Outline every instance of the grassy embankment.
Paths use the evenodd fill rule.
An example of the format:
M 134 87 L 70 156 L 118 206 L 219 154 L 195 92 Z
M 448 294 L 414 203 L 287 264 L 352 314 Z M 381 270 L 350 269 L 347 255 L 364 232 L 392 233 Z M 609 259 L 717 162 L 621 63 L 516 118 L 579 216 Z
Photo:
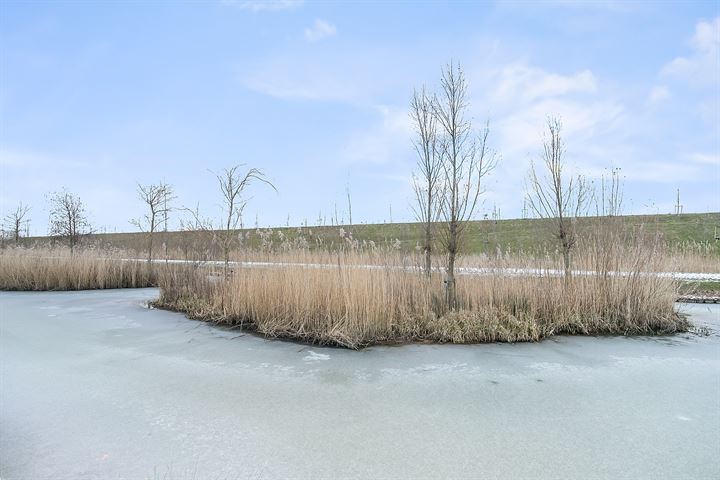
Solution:
M 396 248 L 410 254 L 421 241 L 421 225 L 414 223 L 384 224 L 340 226 L 282 227 L 258 230 L 254 228 L 236 231 L 234 249 L 265 250 L 275 252 L 299 247 L 320 250 L 334 250 L 347 248 L 347 240 L 340 237 L 339 232 L 352 233 L 352 238 L 361 247 L 373 244 L 378 247 Z M 682 271 L 720 271 L 720 241 L 714 241 L 715 228 L 720 229 L 720 212 L 696 214 L 623 216 L 613 219 L 624 239 L 632 239 L 638 236 L 658 236 L 665 245 L 669 265 L 673 256 L 680 258 L 675 267 Z M 512 219 L 498 221 L 486 220 L 471 222 L 467 230 L 462 252 L 467 256 L 497 257 L 499 253 L 542 258 L 553 254 L 556 248 L 550 229 L 550 221 L 541 219 Z M 157 234 L 156 245 L 165 243 L 172 258 L 189 258 L 220 259 L 222 255 L 220 249 L 205 232 L 180 231 Z M 84 241 L 97 247 L 120 249 L 142 257 L 146 244 L 146 236 L 141 233 L 112 233 L 90 235 Z M 578 229 L 580 236 L 592 237 L 606 219 L 598 217 L 579 218 Z M 51 241 L 46 237 L 35 237 L 25 240 L 26 245 L 45 245 Z M 164 250 L 156 246 L 157 253 L 162 256 Z

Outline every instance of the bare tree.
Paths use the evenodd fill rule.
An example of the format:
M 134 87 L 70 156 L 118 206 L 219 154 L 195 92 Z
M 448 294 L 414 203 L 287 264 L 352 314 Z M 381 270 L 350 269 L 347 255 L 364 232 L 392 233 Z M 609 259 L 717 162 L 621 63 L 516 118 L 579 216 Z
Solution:
M 419 92 L 415 91 L 410 104 L 410 115 L 415 131 L 413 145 L 418 155 L 417 164 L 417 172 L 413 174 L 413 187 L 415 195 L 415 202 L 412 208 L 417 220 L 423 224 L 423 233 L 424 271 L 427 276 L 431 276 L 431 262 L 433 238 L 433 224 L 438 220 L 440 211 L 438 199 L 442 169 L 442 158 L 438 150 L 438 139 L 437 124 L 433 109 L 433 101 L 424 88 Z
M 25 224 L 29 221 L 26 217 L 30 210 L 30 206 L 24 205 L 21 202 L 15 209 L 5 216 L 4 221 L 4 229 L 8 231 L 14 240 L 16 246 L 17 246 L 22 235 L 22 230 Z
M 442 195 L 440 195 L 440 211 L 443 222 L 440 231 L 440 240 L 448 256 L 446 287 L 448 308 L 455 309 L 457 304 L 456 295 L 455 262 L 461 247 L 461 241 L 467 225 L 474 213 L 481 195 L 484 191 L 482 184 L 484 178 L 497 165 L 497 157 L 488 147 L 489 127 L 487 123 L 479 133 L 474 130 L 471 121 L 467 116 L 467 84 L 462 68 L 450 62 L 442 72 L 440 95 L 433 100 L 433 113 L 437 121 L 440 133 L 439 142 L 442 166 Z
M 583 176 L 579 175 L 568 180 L 564 175 L 565 157 L 565 146 L 561 135 L 562 125 L 561 120 L 555 116 L 547 119 L 547 130 L 543 142 L 542 160 L 546 171 L 544 176 L 538 176 L 534 162 L 531 163 L 528 180 L 527 197 L 529 206 L 538 217 L 553 219 L 553 234 L 558 240 L 562 250 L 566 282 L 571 279 L 571 251 L 576 243 L 576 225 L 577 217 L 585 213 L 589 205 L 591 197 L 591 188 Z
M 64 190 L 57 192 L 50 193 L 49 200 L 51 206 L 49 235 L 65 239 L 68 243 L 72 253 L 81 236 L 92 233 L 92 229 L 86 214 L 84 205 L 79 197 L 72 194 Z
M 245 190 L 252 182 L 257 181 L 267 184 L 277 192 L 275 186 L 265 178 L 264 173 L 259 169 L 251 168 L 243 174 L 240 169 L 244 165 L 238 165 L 225 169 L 216 176 L 222 195 L 223 220 L 222 233 L 219 238 L 223 250 L 224 266 L 224 271 L 227 276 L 234 232 L 242 223 L 242 215 L 248 199 L 243 196 Z
M 137 184 L 137 192 L 138 198 L 148 207 L 148 212 L 143 216 L 138 219 L 131 220 L 131 224 L 147 234 L 147 243 L 148 255 L 147 259 L 148 265 L 152 265 L 153 253 L 153 246 L 155 233 L 163 222 L 167 227 L 167 218 L 169 213 L 172 208 L 169 204 L 176 198 L 171 185 L 160 182 L 159 184 L 141 185 Z

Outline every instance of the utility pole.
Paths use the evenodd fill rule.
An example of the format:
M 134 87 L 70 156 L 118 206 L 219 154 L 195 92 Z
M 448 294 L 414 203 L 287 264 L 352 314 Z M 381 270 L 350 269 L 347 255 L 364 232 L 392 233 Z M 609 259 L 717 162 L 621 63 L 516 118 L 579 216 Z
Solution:
M 675 207 L 675 214 L 677 215 L 682 214 L 683 209 L 683 205 L 680 204 L 680 196 L 679 187 L 677 190 L 676 204 Z
M 350 187 L 349 182 L 346 186 L 346 190 L 348 203 L 348 206 L 349 224 L 351 227 L 352 223 L 352 209 L 351 204 Z

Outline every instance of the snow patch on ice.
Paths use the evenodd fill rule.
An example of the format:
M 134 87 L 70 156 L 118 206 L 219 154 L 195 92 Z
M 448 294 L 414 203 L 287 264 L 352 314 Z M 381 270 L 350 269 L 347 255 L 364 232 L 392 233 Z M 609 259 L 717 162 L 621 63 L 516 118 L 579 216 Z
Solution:
M 305 361 L 326 361 L 330 359 L 330 356 L 326 354 L 320 354 L 312 351 L 308 351 L 308 355 L 307 355 L 302 359 Z

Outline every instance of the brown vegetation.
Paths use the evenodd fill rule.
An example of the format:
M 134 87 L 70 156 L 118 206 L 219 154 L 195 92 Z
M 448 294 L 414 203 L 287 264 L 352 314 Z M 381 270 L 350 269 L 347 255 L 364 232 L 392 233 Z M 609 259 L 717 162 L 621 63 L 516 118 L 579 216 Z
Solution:
M 466 276 L 457 285 L 457 303 L 454 312 L 447 307 L 441 273 L 434 273 L 429 279 L 421 272 L 422 258 L 411 259 L 392 252 L 366 252 L 348 251 L 335 254 L 335 263 L 328 265 L 328 255 L 302 251 L 285 253 L 285 260 L 294 264 L 271 268 L 237 267 L 229 278 L 213 274 L 205 267 L 166 271 L 160 278 L 161 293 L 157 306 L 187 313 L 192 318 L 255 329 L 262 335 L 356 348 L 371 344 L 422 341 L 464 343 L 506 341 L 534 341 L 553 334 L 667 334 L 686 330 L 689 325 L 673 309 L 678 289 L 672 280 L 647 274 L 657 270 L 662 255 L 650 246 L 623 247 L 618 243 L 598 242 L 580 247 L 575 259 L 576 265 L 593 270 L 594 274 L 574 276 L 569 283 L 557 276 L 510 276 L 499 273 L 480 276 Z M 527 264 L 528 268 L 546 268 L 541 264 Z M 627 275 L 614 275 L 613 271 L 626 271 Z M 377 265 L 372 269 L 357 265 Z M 564 268 L 558 261 L 554 267 Z
M 0 290 L 29 290 L 33 291 L 56 290 L 73 290 L 146 287 L 156 285 L 156 280 L 149 270 L 146 264 L 140 261 L 124 261 L 119 254 L 113 255 L 106 252 L 101 253 L 91 250 L 76 251 L 72 253 L 65 247 L 55 249 L 8 249 L 0 250 Z

